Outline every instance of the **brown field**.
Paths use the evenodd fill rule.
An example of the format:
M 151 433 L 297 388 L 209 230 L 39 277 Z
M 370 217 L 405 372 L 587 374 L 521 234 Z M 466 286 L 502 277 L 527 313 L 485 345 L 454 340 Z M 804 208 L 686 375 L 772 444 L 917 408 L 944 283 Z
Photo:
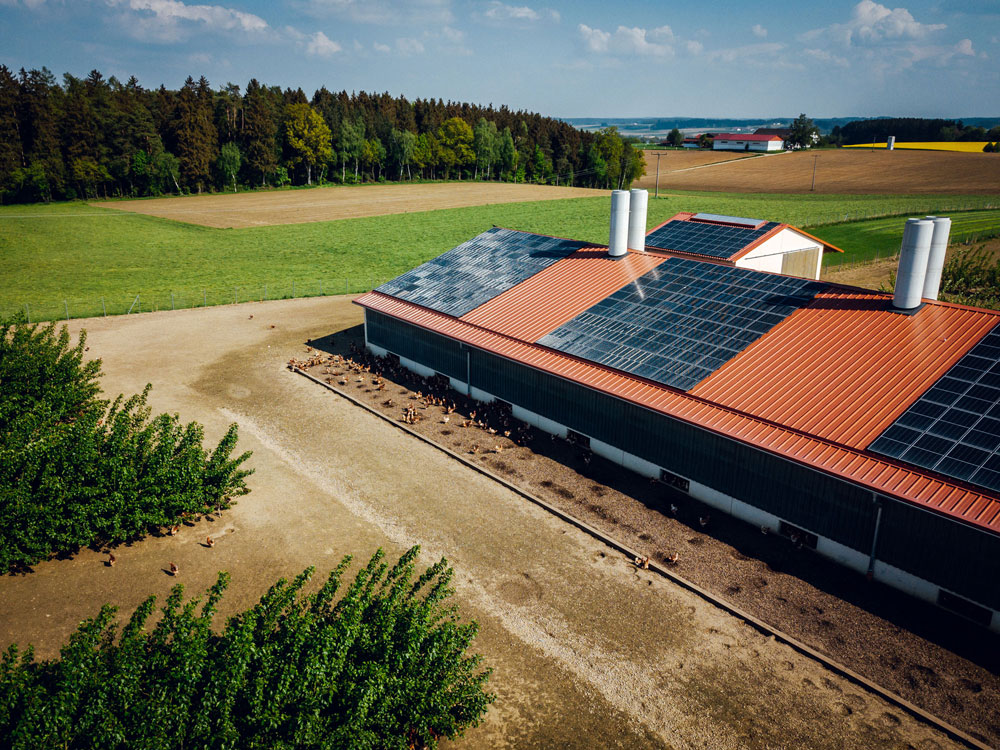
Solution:
M 189 595 L 205 590 L 221 569 L 234 575 L 217 621 L 253 603 L 275 579 L 317 564 L 322 576 L 348 551 L 362 562 L 380 546 L 392 555 L 421 542 L 424 564 L 445 555 L 456 568 L 456 603 L 482 626 L 474 646 L 495 670 L 489 686 L 499 696 L 484 723 L 456 745 L 469 748 L 598 747 L 655 748 L 948 748 L 957 746 L 941 733 L 659 575 L 638 569 L 620 554 L 490 479 L 284 367 L 288 358 L 304 356 L 303 342 L 319 337 L 317 346 L 344 349 L 362 317 L 347 298 L 325 297 L 74 321 L 71 329 L 88 328 L 90 355 L 103 357 L 107 392 L 135 392 L 152 380 L 151 407 L 204 422 L 209 440 L 218 438 L 231 421 L 240 424 L 240 448 L 253 450 L 251 493 L 219 518 L 186 525 L 177 536 L 151 537 L 117 549 L 118 564 L 111 569 L 100 552 L 84 550 L 72 559 L 47 561 L 27 575 L 0 577 L 0 645 L 34 642 L 41 657 L 51 657 L 81 619 L 95 615 L 101 602 L 117 604 L 124 617 L 151 592 L 163 597 L 176 580 L 163 572 L 174 561 Z M 634 544 L 681 552 L 679 574 L 716 577 L 742 607 L 762 600 L 784 609 L 783 621 L 803 623 L 805 632 L 878 660 L 916 695 L 950 696 L 948 719 L 975 723 L 987 736 L 996 730 L 978 705 L 995 706 L 996 690 L 990 674 L 890 623 L 855 631 L 834 596 L 796 587 L 795 560 L 754 559 L 730 535 L 736 526 L 720 518 L 705 532 L 623 496 L 603 481 L 523 447 L 509 447 L 500 455 L 480 456 L 485 466 L 557 496 Z M 420 425 L 446 439 L 443 427 L 430 417 Z M 750 528 L 750 544 L 765 549 L 759 533 Z M 213 549 L 200 545 L 208 533 L 217 540 Z M 956 661 L 967 665 L 961 678 L 954 673 Z
M 835 194 L 1000 194 L 1000 154 L 908 151 L 868 151 L 848 149 L 835 149 L 810 152 L 796 152 L 739 160 L 717 166 L 664 173 L 661 158 L 660 190 L 687 190 L 758 193 L 809 193 L 815 157 L 816 171 L 815 192 Z M 641 187 L 653 188 L 656 159 L 647 157 L 646 174 L 639 183 Z
M 93 202 L 93 205 L 144 214 L 216 228 L 236 228 L 326 221 L 492 204 L 606 196 L 605 190 L 505 183 L 468 182 L 450 183 L 393 184 L 318 188 L 302 190 L 177 197 L 122 201 Z

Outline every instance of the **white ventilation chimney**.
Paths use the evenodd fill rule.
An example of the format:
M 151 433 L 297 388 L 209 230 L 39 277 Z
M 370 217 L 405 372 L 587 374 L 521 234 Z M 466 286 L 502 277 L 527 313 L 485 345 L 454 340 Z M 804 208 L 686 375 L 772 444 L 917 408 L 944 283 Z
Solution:
M 648 191 L 644 189 L 631 189 L 630 194 L 630 202 L 628 228 L 628 249 L 635 251 L 645 251 L 645 240 L 647 219 Z
M 624 190 L 613 190 L 611 197 L 610 233 L 609 240 L 609 256 L 616 258 L 625 256 L 627 252 L 629 221 L 629 192 Z
M 929 216 L 925 219 L 932 221 L 934 226 L 922 296 L 933 301 L 938 299 L 940 284 L 950 233 L 951 219 L 947 217 L 935 217 Z
M 893 306 L 900 311 L 915 311 L 921 304 L 921 300 L 927 268 L 927 264 L 934 227 L 934 222 L 925 219 L 909 218 L 905 224 L 894 294 Z

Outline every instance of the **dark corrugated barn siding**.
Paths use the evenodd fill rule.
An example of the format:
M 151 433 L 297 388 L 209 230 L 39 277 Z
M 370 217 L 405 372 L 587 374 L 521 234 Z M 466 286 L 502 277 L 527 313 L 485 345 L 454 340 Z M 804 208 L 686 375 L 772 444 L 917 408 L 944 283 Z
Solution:
M 471 385 L 725 494 L 732 496 L 866 555 L 870 554 L 877 510 L 872 492 L 767 452 L 515 362 L 475 349 L 468 350 Z M 884 497 L 877 558 L 995 609 L 1000 609 L 1000 537 Z M 369 342 L 465 382 L 467 353 L 458 342 L 366 309 Z

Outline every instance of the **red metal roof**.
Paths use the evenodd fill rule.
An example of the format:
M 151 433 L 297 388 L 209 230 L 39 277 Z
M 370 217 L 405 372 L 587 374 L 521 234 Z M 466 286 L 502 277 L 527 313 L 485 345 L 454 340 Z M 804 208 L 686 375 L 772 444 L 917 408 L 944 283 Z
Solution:
M 666 256 L 631 252 L 619 259 L 610 258 L 605 248 L 584 248 L 557 262 L 463 316 L 461 320 L 526 341 L 535 341 L 647 272 L 666 260 Z
M 813 467 L 824 472 L 867 486 L 878 492 L 901 498 L 972 524 L 1000 532 L 1000 500 L 916 469 L 761 418 L 595 364 L 578 359 L 372 291 L 358 298 L 357 304 L 595 389 Z
M 721 133 L 714 136 L 715 140 L 757 141 L 783 141 L 783 138 L 777 135 L 747 134 L 731 134 Z
M 800 309 L 688 392 L 692 395 L 859 450 L 866 447 L 998 322 L 1000 313 L 942 304 L 928 304 L 914 316 L 890 312 L 891 296 L 846 288 L 836 288 L 818 295 L 810 305 Z

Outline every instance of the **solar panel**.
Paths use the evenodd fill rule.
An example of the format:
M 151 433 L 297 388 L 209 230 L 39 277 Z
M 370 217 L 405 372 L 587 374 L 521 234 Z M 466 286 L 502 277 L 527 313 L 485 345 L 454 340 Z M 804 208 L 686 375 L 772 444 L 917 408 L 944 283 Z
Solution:
M 673 257 L 539 340 L 539 344 L 683 390 L 690 389 L 799 308 L 809 304 L 826 285 L 818 282 Z
M 1000 323 L 949 370 L 869 446 L 869 450 L 893 458 L 995 491 L 1000 491 Z
M 589 244 L 500 228 L 493 228 L 398 277 L 378 287 L 376 291 L 449 315 L 460 317 L 552 264 Z
M 674 220 L 646 235 L 646 246 L 662 249 L 720 258 L 729 258 L 762 237 L 776 227 L 779 223 L 769 222 L 757 229 L 680 220 Z
M 755 229 L 766 223 L 765 220 L 708 213 L 700 212 L 692 216 L 692 220 L 699 221 L 705 221 L 736 225 Z

